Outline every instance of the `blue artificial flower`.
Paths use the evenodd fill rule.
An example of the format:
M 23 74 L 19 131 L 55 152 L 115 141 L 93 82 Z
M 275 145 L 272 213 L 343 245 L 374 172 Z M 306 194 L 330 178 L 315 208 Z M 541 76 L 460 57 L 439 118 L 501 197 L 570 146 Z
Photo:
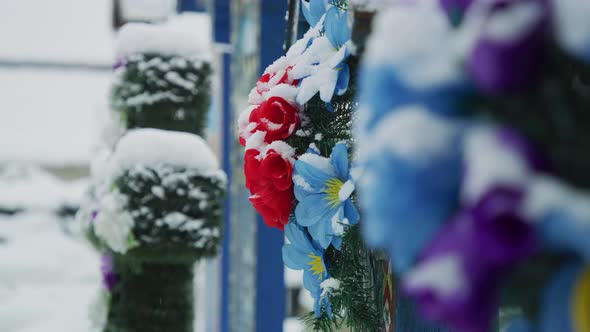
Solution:
M 590 261 L 590 243 L 588 240 L 590 237 L 590 226 L 585 221 L 579 220 L 567 211 L 558 211 L 557 210 L 548 214 L 542 219 L 538 226 L 540 234 L 545 246 L 552 251 L 575 253 L 583 257 L 586 261 Z
M 331 317 L 331 305 L 327 297 L 322 297 L 322 290 L 321 286 L 322 282 L 329 278 L 324 259 L 324 250 L 312 241 L 307 234 L 304 228 L 294 223 L 289 223 L 285 228 L 285 235 L 290 243 L 284 245 L 282 251 L 284 263 L 288 267 L 295 270 L 303 270 L 303 282 L 304 286 L 311 294 L 314 299 L 314 309 L 316 316 L 320 315 L 321 309 L 323 306 Z
M 341 64 L 335 68 L 335 69 L 339 71 L 338 77 L 335 88 L 335 94 L 339 96 L 343 95 L 347 90 L 350 78 L 350 68 L 346 62 L 345 62 L 348 57 L 348 54 L 347 54 Z
M 337 81 L 335 87 L 335 94 L 339 96 L 343 95 L 347 90 L 350 78 L 350 67 L 343 61 L 339 66 L 334 69 L 339 70 Z M 326 107 L 329 112 L 334 112 L 333 106 L 332 106 L 331 102 L 326 102 Z
M 295 196 L 299 202 L 295 210 L 295 216 L 298 224 L 307 227 L 313 239 L 319 243 L 322 248 L 326 248 L 331 244 L 339 250 L 342 242 L 341 236 L 345 230 L 346 225 L 356 224 L 360 218 L 359 212 L 351 200 L 351 195 L 355 188 L 350 173 L 347 147 L 345 143 L 339 143 L 334 146 L 330 159 L 320 156 L 314 149 L 299 157 L 295 164 L 293 176 Z
M 351 39 L 351 32 L 348 23 L 348 17 L 347 12 L 336 7 L 331 7 L 326 14 L 325 24 L 325 34 L 332 45 L 337 50 L 343 47 Z M 346 49 L 346 54 L 343 61 L 339 65 L 334 68 L 339 71 L 334 93 L 339 96 L 343 95 L 347 90 L 350 78 L 350 69 L 346 61 L 349 55 L 348 49 Z M 333 108 L 328 104 L 328 109 L 333 112 Z
M 327 11 L 324 26 L 326 36 L 332 45 L 335 49 L 339 49 L 345 45 L 345 43 L 349 41 L 351 37 L 351 31 L 348 22 L 348 16 L 347 11 L 342 10 L 336 7 L 332 7 Z
M 351 39 L 351 33 L 348 21 L 347 11 L 335 6 L 333 1 L 326 2 L 327 7 L 323 8 L 312 6 L 320 6 L 316 2 L 312 1 L 307 4 L 308 8 L 308 14 L 311 8 L 318 8 L 316 14 L 325 13 L 324 30 L 324 35 L 313 48 L 312 53 L 322 54 L 325 58 L 321 62 L 307 63 L 314 69 L 306 76 L 300 78 L 300 86 L 304 91 L 308 91 L 302 99 L 297 101 L 302 104 L 306 103 L 315 93 L 320 92 L 320 99 L 326 103 L 327 110 L 333 112 L 331 101 L 334 95 L 341 96 L 347 91 L 350 79 L 350 69 L 346 61 L 350 54 L 350 50 L 344 45 Z M 307 80 L 311 76 L 315 76 L 316 80 Z M 318 84 L 317 77 L 325 82 Z M 310 82 L 314 82 L 309 86 L 305 84 Z M 308 49 L 311 45 L 312 44 L 308 44 Z M 318 88 L 322 85 L 322 89 Z M 329 8 L 326 13 L 326 8 Z
M 590 10 L 590 3 L 586 1 L 572 0 L 551 1 L 550 4 L 553 11 L 554 25 L 556 32 L 556 39 L 559 45 L 563 50 L 587 63 L 590 62 L 590 22 L 587 18 Z
M 521 318 L 516 318 L 508 323 L 506 327 L 503 331 L 508 332 L 532 332 L 533 328 L 528 320 Z
M 314 300 L 314 312 L 317 318 L 318 317 L 319 317 L 321 313 L 321 309 L 324 308 L 329 318 L 332 318 L 332 308 L 329 296 L 330 295 L 322 296 L 323 291 L 320 287 L 319 292 L 320 293 L 316 295 L 318 296 L 313 296 Z
M 311 27 L 315 27 L 318 23 L 324 14 L 325 14 L 328 7 L 328 1 L 322 0 L 301 0 L 301 5 L 303 14 L 306 20 Z
M 421 107 L 415 107 L 392 111 L 380 121 L 375 130 L 368 135 L 360 136 L 358 141 L 359 151 L 359 163 L 363 169 L 363 174 L 357 184 L 363 218 L 362 230 L 364 238 L 371 247 L 388 248 L 395 268 L 398 272 L 403 272 L 409 268 L 419 254 L 438 232 L 456 206 L 461 180 L 462 161 L 461 148 L 462 127 L 455 122 Z
M 360 109 L 365 110 L 363 125 L 358 130 L 370 130 L 384 116 L 388 114 L 394 109 L 405 105 L 422 104 L 434 113 L 446 115 L 455 115 L 461 112 L 460 104 L 463 99 L 473 89 L 463 81 L 454 81 L 419 89 L 412 87 L 405 82 L 396 71 L 389 66 L 372 66 L 364 65 L 359 74 L 359 99 Z
M 574 254 L 580 257 L 586 262 L 590 262 L 590 225 L 587 221 L 590 217 L 587 207 L 590 203 L 590 199 L 587 193 L 573 188 L 551 177 L 539 177 L 529 189 L 529 199 L 538 211 L 534 211 L 533 218 L 537 219 L 537 227 L 539 236 L 543 245 L 547 250 L 560 253 Z M 549 199 L 541 198 L 549 196 Z M 553 194 L 547 196 L 548 192 Z
M 590 294 L 586 291 L 590 281 L 589 277 L 588 270 L 578 263 L 570 263 L 561 268 L 552 278 L 544 290 L 541 303 L 541 309 L 539 315 L 538 332 L 546 332 L 561 331 L 566 332 L 583 331 L 577 327 L 588 321 L 588 309 L 586 305 L 588 298 Z
M 361 208 L 364 214 L 363 235 L 368 244 L 374 247 L 388 248 L 395 270 L 402 272 L 408 269 L 422 250 L 435 236 L 446 221 L 456 202 L 459 188 L 461 164 L 457 155 L 441 156 L 424 165 L 417 165 L 400 157 L 384 152 L 383 156 L 367 161 L 364 176 L 371 177 L 371 181 L 361 181 L 358 186 Z

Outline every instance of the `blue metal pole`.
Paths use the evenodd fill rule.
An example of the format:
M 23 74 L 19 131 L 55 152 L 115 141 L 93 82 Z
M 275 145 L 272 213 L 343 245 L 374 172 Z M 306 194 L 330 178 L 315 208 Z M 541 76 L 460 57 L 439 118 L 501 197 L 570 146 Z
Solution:
M 202 12 L 206 10 L 204 1 L 198 0 L 179 0 L 178 5 L 178 11 L 181 12 Z
M 256 308 L 256 332 L 273 332 L 282 331 L 285 316 L 286 292 L 284 281 L 284 265 L 282 259 L 282 248 L 284 241 L 284 233 L 278 230 L 269 228 L 259 219 L 257 235 L 257 276 L 256 285 L 257 289 Z M 261 15 L 260 38 L 260 73 L 283 54 L 283 45 L 286 25 L 285 18 L 288 5 L 287 1 L 267 0 L 260 0 Z
M 221 102 L 220 106 L 223 120 L 222 133 L 222 162 L 223 168 L 228 176 L 228 189 L 231 182 L 232 169 L 231 171 L 231 149 L 232 137 L 231 130 L 233 122 L 230 100 L 231 54 L 227 53 L 222 53 L 220 64 L 222 75 L 221 98 Z M 222 248 L 221 287 L 220 316 L 220 331 L 225 332 L 229 332 L 229 307 L 230 285 L 229 279 L 230 271 L 230 262 L 231 258 L 229 254 L 231 240 L 230 217 L 231 205 L 230 194 L 227 194 L 225 202 L 224 225 L 224 234 Z M 231 43 L 231 13 L 230 0 L 210 0 L 209 5 L 213 13 L 213 25 L 214 39 L 217 44 L 228 45 Z
M 229 278 L 231 266 L 230 248 L 231 238 L 230 215 L 231 217 L 231 195 L 227 194 L 225 201 L 224 226 L 224 233 L 222 251 L 222 260 L 221 285 L 222 289 L 221 306 L 221 332 L 229 331 L 229 303 L 230 285 Z M 231 129 L 232 121 L 230 101 L 230 89 L 229 84 L 231 75 L 230 70 L 231 58 L 231 54 L 223 54 L 222 58 L 223 78 L 224 86 L 223 106 L 223 166 L 224 170 L 228 176 L 228 188 L 232 178 L 231 161 Z

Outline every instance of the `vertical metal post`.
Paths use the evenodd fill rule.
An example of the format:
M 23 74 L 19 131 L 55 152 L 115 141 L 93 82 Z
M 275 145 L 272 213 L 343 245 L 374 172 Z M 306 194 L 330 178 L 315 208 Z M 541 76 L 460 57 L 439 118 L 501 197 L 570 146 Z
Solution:
M 285 52 L 291 47 L 298 37 L 298 26 L 300 6 L 300 0 L 288 0 L 288 14 L 287 18 L 285 38 L 284 47 Z
M 220 54 L 220 69 L 222 76 L 220 89 L 221 96 L 219 105 L 222 115 L 222 162 L 223 168 L 228 176 L 228 184 L 231 183 L 232 170 L 231 169 L 231 143 L 233 138 L 231 132 L 233 121 L 230 102 L 230 84 L 231 74 L 230 70 L 231 56 L 227 51 Z M 222 249 L 221 276 L 220 327 L 220 331 L 225 332 L 229 332 L 229 299 L 230 289 L 229 285 L 230 261 L 231 258 L 229 254 L 231 237 L 230 218 L 231 205 L 230 194 L 226 195 L 224 219 L 224 233 Z M 209 7 L 213 13 L 214 37 L 216 44 L 227 47 L 231 41 L 230 35 L 231 27 L 231 0 L 210 0 Z
M 269 228 L 260 220 L 258 224 L 257 241 L 257 264 L 256 297 L 256 332 L 273 332 L 282 331 L 285 316 L 286 292 L 284 281 L 284 265 L 282 259 L 282 248 L 284 241 L 284 233 L 278 230 Z M 287 10 L 287 2 L 274 0 L 260 0 L 261 25 L 260 30 L 260 73 L 283 54 L 283 46 L 285 26 L 285 14 Z
M 181 12 L 202 12 L 206 10 L 205 6 L 203 2 L 198 0 L 179 0 L 178 3 L 178 11 Z

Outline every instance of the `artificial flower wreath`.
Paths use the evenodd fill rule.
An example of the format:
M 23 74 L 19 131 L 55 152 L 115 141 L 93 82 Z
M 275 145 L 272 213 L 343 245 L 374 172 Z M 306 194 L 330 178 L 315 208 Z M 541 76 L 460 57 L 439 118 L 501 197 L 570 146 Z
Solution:
M 286 265 L 292 269 L 303 270 L 304 286 L 314 298 L 314 311 L 305 318 L 314 330 L 330 331 L 343 324 L 360 330 L 373 331 L 381 327 L 379 306 L 373 304 L 373 282 L 366 272 L 370 254 L 362 244 L 358 226 L 360 217 L 355 200 L 355 166 L 351 161 L 352 151 L 351 129 L 354 100 L 354 78 L 351 72 L 357 62 L 357 57 L 352 55 L 351 33 L 348 16 L 348 2 L 332 0 L 301 1 L 303 14 L 311 27 L 308 32 L 289 49 L 286 54 L 267 68 L 249 95 L 249 105 L 241 114 L 238 120 L 239 141 L 245 148 L 244 163 L 245 183 L 251 194 L 250 201 L 263 218 L 267 226 L 285 230 L 287 242 L 283 249 L 283 258 Z
M 587 300 L 590 295 L 588 270 L 590 221 L 586 149 L 590 142 L 587 133 L 590 120 L 584 113 L 590 104 L 590 5 L 587 1 L 565 0 L 420 0 L 395 4 L 378 16 L 363 65 L 360 88 L 359 122 L 355 132 L 359 162 L 363 168 L 363 176 L 357 183 L 362 214 L 364 239 L 373 247 L 386 248 L 391 256 L 394 269 L 401 278 L 405 293 L 414 299 L 422 316 L 459 331 L 490 331 L 494 324 L 517 331 L 588 331 L 590 314 Z

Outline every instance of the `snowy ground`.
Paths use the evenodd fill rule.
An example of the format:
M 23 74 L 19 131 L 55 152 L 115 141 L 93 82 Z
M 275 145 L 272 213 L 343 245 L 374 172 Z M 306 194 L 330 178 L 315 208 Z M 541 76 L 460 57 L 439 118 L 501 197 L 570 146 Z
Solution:
M 30 212 L 11 217 L 0 217 L 0 235 L 5 243 L 0 244 L 0 265 L 2 269 L 0 276 L 0 330 L 8 332 L 28 332 L 51 331 L 73 332 L 90 331 L 88 311 L 89 305 L 100 287 L 99 260 L 97 255 L 87 244 L 67 236 L 61 228 L 57 217 L 45 212 Z
M 32 165 L 14 164 L 0 167 L 0 211 L 26 211 L 12 215 L 0 215 L 0 332 L 89 332 L 94 331 L 91 318 L 91 308 L 101 286 L 98 255 L 78 233 L 75 221 L 56 215 L 62 206 L 77 206 L 85 185 L 85 180 L 65 182 Z M 215 325 L 205 303 L 211 303 L 211 298 L 199 298 L 202 304 L 197 306 L 197 314 L 196 331 L 213 331 Z M 212 285 L 204 279 L 204 270 L 197 270 L 196 280 L 197 294 L 214 297 L 204 289 Z M 286 276 L 287 287 L 301 287 L 301 271 L 288 270 Z M 285 320 L 284 332 L 303 332 L 303 324 L 296 317 Z M 313 303 L 307 292 L 300 292 L 300 298 L 307 310 L 311 310 Z
M 85 180 L 66 183 L 39 169 L 39 165 L 53 169 L 71 166 L 84 168 L 93 157 L 91 153 L 102 120 L 96 116 L 105 110 L 111 74 L 108 68 L 113 61 L 114 47 L 111 25 L 111 0 L 43 0 L 0 1 L 0 123 L 0 215 L 0 332 L 91 332 L 89 306 L 100 288 L 99 258 L 85 241 L 68 233 L 62 218 L 55 213 L 63 206 L 75 206 L 85 186 Z M 211 309 L 198 315 L 207 319 L 198 321 L 196 331 L 210 331 L 214 321 L 215 309 Z M 302 324 L 296 319 L 286 319 L 284 330 L 290 332 L 303 331 Z M 291 273 L 287 281 L 293 287 L 301 287 L 301 275 Z M 200 286 L 217 289 L 215 283 L 205 281 L 202 272 Z M 78 65 L 78 70 L 64 70 L 55 65 Z M 19 210 L 26 211 L 9 217 L 1 212 Z M 309 307 L 310 296 L 302 295 L 302 300 Z M 19 162 L 18 166 L 6 168 L 7 162 Z M 86 65 L 95 69 L 81 69 Z
M 60 207 L 77 204 L 84 186 L 83 182 L 63 182 L 34 166 L 11 165 L 0 168 L 0 208 L 5 211 L 18 210 L 25 211 L 12 215 L 0 215 L 0 332 L 33 332 L 46 331 L 81 332 L 90 331 L 88 311 L 89 306 L 100 286 L 99 259 L 93 249 L 83 240 L 72 234 L 72 220 L 56 215 Z

